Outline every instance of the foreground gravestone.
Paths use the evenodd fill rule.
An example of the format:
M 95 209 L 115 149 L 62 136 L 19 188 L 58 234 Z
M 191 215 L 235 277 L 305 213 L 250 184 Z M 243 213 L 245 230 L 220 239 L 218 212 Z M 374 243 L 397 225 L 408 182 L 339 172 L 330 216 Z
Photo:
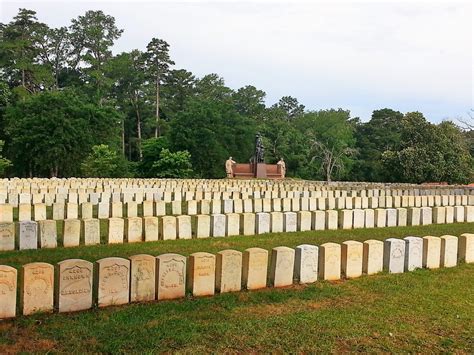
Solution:
M 176 254 L 168 253 L 156 257 L 156 270 L 157 276 L 156 280 L 157 298 L 159 300 L 181 298 L 185 296 L 186 278 L 186 257 Z
M 37 226 L 37 222 L 33 221 L 20 221 L 19 224 L 19 250 L 33 249 L 37 249 L 38 245 Z
M 342 271 L 346 278 L 354 278 L 358 277 L 362 275 L 363 246 L 362 242 L 352 241 L 346 241 L 342 243 L 341 248 Z
M 422 268 L 423 252 L 423 238 L 410 236 L 404 238 L 406 247 L 405 248 L 405 260 L 404 265 L 405 271 L 412 271 L 418 268 Z
M 441 267 L 453 267 L 457 265 L 458 253 L 458 238 L 455 236 L 449 235 L 441 236 Z
M 144 230 L 144 237 L 145 241 L 157 241 L 159 238 L 159 222 L 158 217 L 148 216 L 143 218 Z
M 12 221 L 11 223 L 0 223 L 0 251 L 14 250 L 15 248 L 15 225 Z
M 474 261 L 474 234 L 465 233 L 460 236 L 459 241 L 459 259 L 467 263 L 473 263 Z
M 13 222 L 13 206 L 9 204 L 0 204 L 0 223 L 5 222 Z
M 121 305 L 129 302 L 130 290 L 130 261 L 126 259 L 115 257 L 109 257 L 96 261 L 97 283 L 97 299 L 99 308 L 113 305 Z
M 80 231 L 81 221 L 76 219 L 66 219 L 63 223 L 63 246 L 66 247 L 70 247 L 79 246 L 80 240 Z
M 384 269 L 391 273 L 404 273 L 405 246 L 405 241 L 400 239 L 390 238 L 384 241 Z
M 339 280 L 341 277 L 341 245 L 334 243 L 325 243 L 319 246 L 319 277 L 323 280 Z
M 225 250 L 217 253 L 216 258 L 216 287 L 217 291 L 221 293 L 230 292 L 241 291 L 242 267 L 242 253 L 238 251 L 234 250 Z
M 188 289 L 192 292 L 193 296 L 210 296 L 214 295 L 215 289 L 215 255 L 203 252 L 198 252 L 190 255 L 188 262 L 188 269 L 187 273 Z
M 16 316 L 17 285 L 17 270 L 11 266 L 0 265 L 0 319 L 11 318 Z
M 295 252 L 295 258 L 294 277 L 298 282 L 302 284 L 307 283 L 312 283 L 317 281 L 318 277 L 318 259 L 319 251 L 317 246 L 313 245 L 304 244 L 296 247 Z
M 270 272 L 270 283 L 275 287 L 282 287 L 292 285 L 293 281 L 294 267 L 295 254 L 295 250 L 287 247 L 282 246 L 280 247 L 276 247 L 272 249 L 272 254 Z
M 424 236 L 423 239 L 423 267 L 430 269 L 440 268 L 441 246 L 441 240 L 439 237 L 429 236 Z
M 93 286 L 93 263 L 79 259 L 70 259 L 62 261 L 57 264 L 57 275 L 58 285 L 56 289 L 56 306 L 59 312 L 68 312 L 84 310 L 92 308 Z
M 84 244 L 87 245 L 91 245 L 100 244 L 100 223 L 99 219 L 84 219 L 82 221 L 84 240 Z
M 53 312 L 54 286 L 54 267 L 50 264 L 39 262 L 24 264 L 22 268 L 23 284 L 22 282 L 21 296 L 22 314 L 27 315 L 39 312 Z
M 135 255 L 129 257 L 131 264 L 130 287 L 130 302 L 134 302 L 151 301 L 155 299 L 156 281 L 155 275 L 156 269 L 156 260 L 154 256 L 143 254 Z
M 264 249 L 258 248 L 249 248 L 244 251 L 243 256 L 242 283 L 243 286 L 249 290 L 264 288 L 266 287 L 267 276 L 268 258 L 268 251 Z
M 363 253 L 362 270 L 364 274 L 370 275 L 378 273 L 383 270 L 383 248 L 384 246 L 382 241 L 376 240 L 368 240 L 363 242 Z
M 40 248 L 57 248 L 57 226 L 55 220 L 42 220 L 38 222 L 38 237 L 40 244 Z

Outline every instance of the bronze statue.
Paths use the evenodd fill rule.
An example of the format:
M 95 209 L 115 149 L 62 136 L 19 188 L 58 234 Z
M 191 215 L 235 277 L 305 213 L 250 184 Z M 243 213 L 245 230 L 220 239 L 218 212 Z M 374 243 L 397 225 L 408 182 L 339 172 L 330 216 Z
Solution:
M 264 148 L 261 134 L 257 132 L 256 136 L 256 140 L 255 157 L 255 163 L 264 163 Z

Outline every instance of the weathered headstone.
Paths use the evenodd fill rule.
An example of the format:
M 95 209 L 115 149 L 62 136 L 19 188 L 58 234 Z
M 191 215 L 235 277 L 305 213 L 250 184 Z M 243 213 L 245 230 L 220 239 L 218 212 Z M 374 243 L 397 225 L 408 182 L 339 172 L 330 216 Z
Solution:
M 38 237 L 41 248 L 57 248 L 57 226 L 55 220 L 42 220 L 38 222 Z
M 341 263 L 343 275 L 347 278 L 354 278 L 358 277 L 362 275 L 363 246 L 362 242 L 352 241 L 344 241 L 341 246 Z
M 154 256 L 143 254 L 135 255 L 129 257 L 131 264 L 130 287 L 130 302 L 151 301 L 155 299 L 156 287 L 156 279 L 155 275 L 156 267 L 156 260 Z
M 71 219 L 66 219 L 63 223 L 63 246 L 66 247 L 72 247 L 79 246 L 80 240 L 81 225 L 81 221 L 76 219 L 77 220 Z
M 325 243 L 319 246 L 319 277 L 323 280 L 339 280 L 341 277 L 341 245 L 334 243 Z
M 326 217 L 326 226 L 328 230 L 336 230 L 338 225 L 338 212 L 335 210 L 327 210 L 325 211 Z
M 378 273 L 383 270 L 383 251 L 384 245 L 382 241 L 376 240 L 366 240 L 363 244 L 363 257 L 362 270 L 364 274 L 370 275 Z
M 143 222 L 141 217 L 130 217 L 126 219 L 126 229 L 127 241 L 128 243 L 141 242 L 143 238 Z
M 295 212 L 285 212 L 283 213 L 284 227 L 284 231 L 287 232 L 296 232 L 297 230 L 297 213 Z
M 97 298 L 99 307 L 104 307 L 114 305 L 121 305 L 129 302 L 130 290 L 130 261 L 126 259 L 115 257 L 109 257 L 96 261 L 97 283 Z
M 280 247 L 276 247 L 272 249 L 272 254 L 270 272 L 270 283 L 275 287 L 282 287 L 291 285 L 293 282 L 294 267 L 295 255 L 295 250 L 287 247 L 282 246 Z
M 405 260 L 404 265 L 405 271 L 412 271 L 418 268 L 422 268 L 423 252 L 423 238 L 410 236 L 404 238 L 406 247 L 405 248 Z
M 440 237 L 441 239 L 441 267 L 453 267 L 457 265 L 458 253 L 458 239 L 456 236 L 448 235 L 444 235 Z
M 216 259 L 215 255 L 203 252 L 198 252 L 190 255 L 188 260 L 187 283 L 188 289 L 192 292 L 193 296 L 209 296 L 214 295 L 215 289 L 215 267 Z
M 84 244 L 87 245 L 91 245 L 100 244 L 100 223 L 99 219 L 84 219 L 83 221 L 82 219 L 82 224 L 84 239 Z
M 352 229 L 353 217 L 353 210 L 345 209 L 341 210 L 339 210 L 338 219 L 339 219 L 338 223 L 340 229 Z
M 241 290 L 242 268 L 242 253 L 238 251 L 234 250 L 225 250 L 217 253 L 216 258 L 216 288 L 220 293 L 240 291 Z
M 249 248 L 244 251 L 243 256 L 242 283 L 244 287 L 250 290 L 258 289 L 266 287 L 267 276 L 268 258 L 268 251 L 264 249 L 258 248 Z
M 206 238 L 210 237 L 211 228 L 210 224 L 211 219 L 210 215 L 195 215 L 193 217 L 195 221 L 194 225 L 195 223 L 196 238 Z
M 226 235 L 229 236 L 235 236 L 240 234 L 240 215 L 235 213 L 230 213 L 226 215 L 227 220 L 226 225 Z
M 430 269 L 440 268 L 441 248 L 441 240 L 439 237 L 429 236 L 424 236 L 423 239 L 423 267 Z
M 318 247 L 313 245 L 304 244 L 296 247 L 295 252 L 295 258 L 294 277 L 300 284 L 307 283 L 312 283 L 317 281 L 318 275 L 318 256 L 319 254 Z
M 23 265 L 22 270 L 23 280 L 21 292 L 22 315 L 27 315 L 39 312 L 53 312 L 54 286 L 54 267 L 50 264 L 40 262 L 28 263 L 30 264 Z
M 62 261 L 57 264 L 57 274 L 58 284 L 56 290 L 56 306 L 59 312 L 67 312 L 78 311 L 92 308 L 93 286 L 93 264 L 87 261 L 79 259 L 71 259 Z
M 474 234 L 467 233 L 463 233 L 459 238 L 459 259 L 467 263 L 473 263 L 474 261 Z
M 144 233 L 144 237 L 145 241 L 157 241 L 159 238 L 159 222 L 158 217 L 150 216 L 145 216 L 147 217 L 143 217 Z
M 271 227 L 270 231 L 273 233 L 280 233 L 284 231 L 283 224 L 283 213 L 281 212 L 270 212 L 270 219 Z
M 260 213 L 256 213 L 256 223 L 255 221 L 256 227 L 256 234 L 260 234 L 269 233 L 270 231 L 270 214 L 265 212 L 258 212 Z
M 223 214 L 214 214 L 212 215 L 211 216 L 211 233 L 213 237 L 223 237 L 225 236 L 226 228 L 226 216 Z
M 16 316 L 17 285 L 17 270 L 12 267 L 4 265 L 0 265 L 0 319 L 12 318 Z
M 156 280 L 157 284 L 156 288 L 157 290 L 157 299 L 159 300 L 181 298 L 185 296 L 186 278 L 186 257 L 178 254 L 163 254 L 157 257 L 156 258 L 156 270 L 157 276 Z
M 241 231 L 239 232 L 243 235 L 255 235 L 256 233 L 256 218 L 255 214 L 251 213 L 242 213 L 241 216 L 240 227 Z
M 177 222 L 176 217 L 172 216 L 162 216 L 161 219 L 159 226 L 160 228 L 160 239 L 165 240 L 175 240 L 177 237 Z
M 120 244 L 124 242 L 124 219 L 120 218 L 109 218 L 108 221 L 108 244 Z
M 400 239 L 393 238 L 389 238 L 384 241 L 384 269 L 391 273 L 404 273 L 405 248 L 405 241 Z
M 14 250 L 15 248 L 15 224 L 12 222 L 6 222 L 4 223 L 0 223 L 0 251 Z

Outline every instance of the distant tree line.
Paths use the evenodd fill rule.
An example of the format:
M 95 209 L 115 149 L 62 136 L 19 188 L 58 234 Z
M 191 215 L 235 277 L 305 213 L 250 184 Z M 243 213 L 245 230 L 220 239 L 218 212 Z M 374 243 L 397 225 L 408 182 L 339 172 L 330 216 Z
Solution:
M 5 176 L 42 177 L 94 176 L 99 177 L 192 177 L 217 178 L 226 176 L 223 165 L 229 155 L 239 162 L 248 162 L 253 152 L 256 132 L 263 134 L 267 163 L 275 163 L 281 156 L 286 159 L 288 176 L 307 179 L 403 182 L 432 182 L 467 183 L 472 179 L 473 155 L 472 131 L 461 129 L 451 120 L 432 125 L 420 112 L 403 113 L 387 108 L 374 111 L 369 122 L 362 122 L 343 109 L 309 111 L 293 97 L 286 96 L 267 108 L 265 104 L 265 92 L 250 85 L 234 90 L 226 86 L 223 78 L 214 73 L 198 78 L 187 70 L 174 68 L 167 41 L 153 37 L 145 48 L 113 55 L 111 49 L 122 33 L 114 18 L 99 11 L 89 11 L 73 20 L 69 27 L 52 28 L 38 21 L 34 10 L 21 9 L 11 22 L 0 25 L 0 173 Z

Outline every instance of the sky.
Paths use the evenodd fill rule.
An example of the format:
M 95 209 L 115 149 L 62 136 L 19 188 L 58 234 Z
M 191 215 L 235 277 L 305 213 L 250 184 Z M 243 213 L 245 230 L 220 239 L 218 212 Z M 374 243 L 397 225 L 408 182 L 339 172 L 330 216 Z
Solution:
M 266 104 L 271 105 L 287 94 L 295 97 L 310 110 L 341 108 L 350 110 L 352 116 L 368 121 L 373 110 L 388 107 L 402 112 L 421 111 L 431 122 L 439 122 L 445 119 L 467 119 L 469 110 L 474 108 L 474 62 L 473 27 L 474 7 L 471 1 L 456 1 L 400 0 L 396 2 L 382 1 L 266 1 L 156 1 L 18 1 L 0 0 L 0 22 L 8 23 L 21 7 L 35 10 L 39 20 L 53 27 L 68 26 L 71 19 L 83 14 L 88 10 L 100 10 L 115 17 L 117 25 L 125 31 L 113 48 L 114 53 L 136 49 L 144 50 L 152 37 L 165 39 L 170 45 L 170 53 L 177 69 L 184 68 L 199 77 L 211 73 L 216 73 L 225 79 L 226 85 L 234 89 L 247 85 L 252 85 L 266 92 Z

